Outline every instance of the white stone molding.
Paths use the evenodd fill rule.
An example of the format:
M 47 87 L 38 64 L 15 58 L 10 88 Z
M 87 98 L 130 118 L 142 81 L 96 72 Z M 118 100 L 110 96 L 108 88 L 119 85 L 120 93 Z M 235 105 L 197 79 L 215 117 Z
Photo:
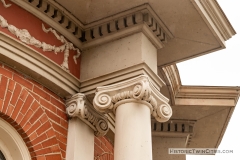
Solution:
M 238 100 L 239 91 L 239 87 L 230 87 L 208 86 L 188 86 L 182 85 L 179 73 L 177 66 L 174 64 L 172 65 L 166 66 L 162 68 L 162 74 L 164 77 L 165 82 L 168 87 L 171 98 L 171 104 L 175 106 L 176 105 L 212 105 L 213 101 L 215 105 L 222 106 L 235 106 Z M 189 104 L 189 101 L 186 101 L 186 99 L 196 102 L 194 103 Z M 203 104 L 203 100 L 204 98 L 204 102 Z
M 47 88 L 61 97 L 64 98 L 79 92 L 80 82 L 77 78 L 70 73 L 64 70 L 51 60 L 47 58 L 43 55 L 38 52 L 27 45 L 25 45 L 17 39 L 5 33 L 0 32 L 0 56 L 1 62 L 12 68 L 18 72 L 19 72 L 30 77 Z
M 161 94 L 160 91 L 155 88 L 148 77 L 149 76 L 143 75 L 142 75 L 135 78 L 130 79 L 119 83 L 107 86 L 99 87 L 97 87 L 97 91 L 93 101 L 93 104 L 96 110 L 107 113 L 113 111 L 113 113 L 115 113 L 118 106 L 125 103 L 132 102 L 141 103 L 146 104 L 149 108 L 151 113 L 155 118 L 157 121 L 161 122 L 165 122 L 169 120 L 172 115 L 172 110 L 169 104 L 168 103 L 168 99 Z
M 91 105 L 87 100 L 84 94 L 78 93 L 74 95 L 71 98 L 66 101 L 67 113 L 68 116 L 71 117 L 77 117 L 81 119 L 83 121 L 90 127 L 94 130 L 94 134 L 97 136 L 104 136 L 107 132 L 109 128 L 107 118 L 94 110 L 90 105 Z
M 104 22 L 100 22 L 93 26 L 91 24 L 87 26 L 86 25 L 85 33 L 85 37 L 86 41 L 82 49 L 86 49 L 93 46 L 98 45 L 104 41 L 109 42 L 111 38 L 117 39 L 121 38 L 124 34 L 124 36 L 134 34 L 132 33 L 143 32 L 147 36 L 156 47 L 158 49 L 163 48 L 164 44 L 162 43 L 167 43 L 168 39 L 170 39 L 173 37 L 170 33 L 166 31 L 164 24 L 159 20 L 157 20 L 157 16 L 152 13 L 151 12 L 149 6 L 148 9 L 144 8 L 137 12 L 131 13 L 125 13 L 125 15 L 120 15 L 122 16 L 115 17 L 108 21 Z M 112 37 L 110 38 L 107 37 Z
M 19 29 L 16 27 L 10 24 L 9 25 L 6 19 L 4 19 L 0 14 L 0 25 L 2 28 L 6 28 L 13 34 L 22 42 L 29 45 L 32 45 L 38 48 L 42 48 L 43 51 L 53 51 L 57 54 L 59 52 L 63 52 L 64 50 L 64 60 L 61 66 L 64 70 L 69 71 L 68 64 L 69 49 L 76 50 L 78 54 L 73 57 L 75 62 L 76 63 L 77 63 L 76 58 L 78 58 L 80 55 L 80 50 L 75 48 L 74 48 L 73 44 L 68 42 L 63 36 L 59 36 L 56 32 L 56 31 L 51 28 L 47 29 L 45 29 L 44 25 L 42 25 L 43 31 L 47 33 L 50 31 L 55 35 L 57 39 L 64 43 L 62 46 L 58 46 L 58 47 L 48 44 L 44 42 L 41 42 L 33 37 L 31 35 L 26 29 Z
M 231 25 L 221 8 L 216 0 L 191 0 L 196 8 L 197 8 L 204 20 L 213 28 L 214 32 L 224 39 L 225 41 L 229 39 L 234 35 L 237 33 Z
M 117 14 L 89 24 L 84 24 L 82 23 L 61 5 L 58 2 L 46 0 L 38 0 L 26 1 L 12 0 L 12 1 L 26 10 L 28 10 L 54 28 L 66 37 L 76 46 L 82 50 L 85 50 L 95 46 L 115 40 L 134 33 L 140 32 L 144 32 L 152 42 L 158 49 L 162 48 L 167 41 L 173 37 L 172 33 L 168 29 L 148 4 L 144 4 L 136 7 L 134 11 L 130 10 L 125 11 Z
M 152 132 L 152 136 L 161 137 L 162 137 L 180 138 L 181 137 L 186 138 L 186 142 L 185 145 L 187 148 L 191 142 L 192 138 L 194 134 L 194 126 L 196 122 L 196 120 L 184 120 L 172 119 L 167 122 L 163 123 L 160 123 L 153 119 L 151 121 L 152 128 L 151 126 Z
M 2 2 L 4 7 L 7 8 L 11 6 L 11 4 L 6 4 L 5 0 L 1 0 L 1 2 Z
M 4 155 L 7 160 L 16 160 L 14 159 L 21 160 L 30 160 L 31 158 L 28 148 L 26 145 L 26 144 L 15 128 L 5 121 L 4 119 L 0 118 L 0 151 L 1 149 Z

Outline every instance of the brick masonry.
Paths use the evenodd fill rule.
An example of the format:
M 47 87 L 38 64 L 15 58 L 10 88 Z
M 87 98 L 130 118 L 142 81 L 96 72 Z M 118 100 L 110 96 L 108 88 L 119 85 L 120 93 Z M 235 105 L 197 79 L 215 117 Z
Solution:
M 67 117 L 65 113 L 65 101 L 57 96 L 57 95 L 38 83 L 19 73 L 3 64 L 0 63 L 0 117 L 12 125 L 19 133 L 25 142 L 32 158 L 32 160 L 58 160 L 65 159 L 67 139 L 67 130 L 68 126 Z M 94 156 L 96 160 L 113 160 L 113 147 L 106 137 L 95 137 Z
M 113 154 L 113 146 L 108 140 L 106 137 L 95 137 L 94 154 L 94 160 L 112 160 L 114 159 Z
M 40 160 L 60 160 L 65 158 L 66 153 L 67 135 L 67 131 L 68 125 L 67 118 L 65 112 L 65 106 L 64 100 L 60 99 L 57 95 L 53 93 L 46 88 L 32 80 L 31 80 L 2 64 L 0 64 L 0 116 L 14 127 L 22 137 L 26 144 L 33 160 L 37 159 Z

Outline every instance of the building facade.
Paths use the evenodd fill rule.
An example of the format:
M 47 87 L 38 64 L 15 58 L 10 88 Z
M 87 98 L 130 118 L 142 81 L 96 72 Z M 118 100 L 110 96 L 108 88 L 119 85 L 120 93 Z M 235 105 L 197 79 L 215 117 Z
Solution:
M 177 159 L 184 160 L 187 156 L 167 153 L 169 148 L 218 148 L 239 97 L 239 87 L 182 86 L 176 63 L 225 48 L 225 41 L 231 38 L 236 33 L 216 0 L 183 0 L 179 1 L 171 0 L 150 0 L 117 1 L 105 0 L 101 1 L 63 0 L 1 0 L 0 7 L 0 159 L 15 160 L 112 160 L 156 160 L 165 159 L 173 160 Z

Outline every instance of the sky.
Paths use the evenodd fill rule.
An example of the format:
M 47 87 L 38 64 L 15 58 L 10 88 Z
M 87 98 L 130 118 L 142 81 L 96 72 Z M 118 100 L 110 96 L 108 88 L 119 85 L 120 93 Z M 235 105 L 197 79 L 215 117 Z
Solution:
M 226 49 L 195 58 L 187 61 L 182 62 L 177 64 L 180 74 L 182 85 L 189 85 L 212 86 L 240 86 L 240 28 L 240 0 L 217 0 L 227 17 L 237 33 L 237 34 L 230 39 L 226 43 Z M 201 155 L 187 155 L 187 160 L 225 160 L 225 159 L 238 160 L 240 159 L 240 133 L 238 128 L 240 127 L 239 123 L 240 121 L 240 99 L 231 118 L 221 143 L 218 149 L 223 150 L 233 150 L 233 153 L 224 154 L 208 155 L 205 156 Z

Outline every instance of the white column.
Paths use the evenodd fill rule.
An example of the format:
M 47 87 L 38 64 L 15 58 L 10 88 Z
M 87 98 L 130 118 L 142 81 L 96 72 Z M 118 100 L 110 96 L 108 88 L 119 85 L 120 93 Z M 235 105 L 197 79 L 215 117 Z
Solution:
M 153 85 L 150 80 L 148 76 L 142 75 L 137 77 L 118 83 L 108 86 L 98 87 L 93 102 L 94 108 L 100 112 L 111 112 L 115 113 L 115 131 L 114 154 L 114 160 L 152 160 L 151 122 L 150 118 L 152 114 L 158 122 L 165 122 L 170 118 L 172 114 L 172 110 L 168 103 L 168 99 L 163 96 Z
M 108 130 L 108 125 L 106 117 L 102 115 L 97 112 L 92 108 L 90 103 L 88 102 L 83 94 L 79 93 L 74 95 L 69 99 L 66 102 L 67 109 L 67 113 L 70 118 L 69 122 L 67 142 L 66 160 L 93 160 L 94 158 L 94 136 L 102 136 L 106 134 Z
M 68 132 L 67 143 L 67 147 L 66 160 L 93 160 L 94 158 L 94 133 L 92 129 L 86 124 L 81 120 L 78 118 L 73 118 L 69 120 Z
M 118 107 L 116 111 L 115 136 L 114 155 L 114 159 L 117 160 L 152 160 L 152 150 L 151 129 L 151 125 L 150 116 L 151 116 L 149 107 L 144 104 L 138 103 L 126 103 L 119 106 Z

